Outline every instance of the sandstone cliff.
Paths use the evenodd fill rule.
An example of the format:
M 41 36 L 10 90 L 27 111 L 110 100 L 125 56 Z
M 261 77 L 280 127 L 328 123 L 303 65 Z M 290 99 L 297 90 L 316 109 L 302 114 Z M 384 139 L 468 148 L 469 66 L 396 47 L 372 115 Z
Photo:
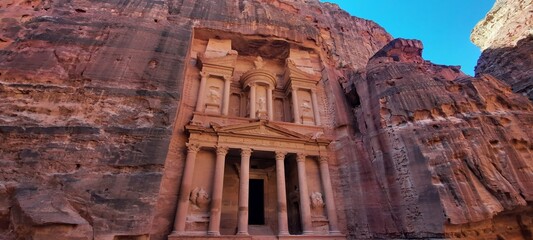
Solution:
M 473 43 L 480 47 L 483 51 L 475 70 L 476 75 L 485 74 L 490 74 L 506 82 L 512 87 L 513 91 L 527 96 L 533 101 L 533 10 L 533 2 L 530 0 L 497 0 L 493 7 L 483 20 L 480 21 L 472 31 L 471 39 Z
M 530 102 L 490 76 L 466 77 L 458 68 L 434 65 L 421 59 L 422 43 L 410 40 L 392 40 L 391 36 L 375 23 L 350 16 L 335 5 L 308 0 L 234 0 L 230 1 L 182 0 L 149 1 L 145 0 L 32 0 L 9 0 L 0 2 L 0 95 L 3 100 L 0 104 L 0 238 L 72 239 L 166 239 L 172 227 L 183 163 L 175 157 L 184 153 L 183 124 L 189 121 L 178 109 L 192 108 L 181 98 L 186 75 L 185 68 L 190 62 L 191 39 L 197 28 L 223 35 L 229 33 L 264 38 L 249 49 L 262 49 L 264 55 L 276 49 L 273 40 L 299 44 L 318 51 L 322 63 L 328 116 L 333 124 L 325 127 L 336 136 L 330 147 L 336 152 L 336 159 L 330 167 L 342 231 L 350 238 L 505 237 L 531 237 L 532 165 L 532 107 Z
M 515 94 L 504 84 L 493 77 L 486 75 L 474 78 L 466 76 L 455 67 L 435 65 L 421 59 L 422 45 L 419 41 L 398 39 L 391 42 L 371 58 L 365 72 L 353 73 L 345 84 L 345 90 L 352 103 L 356 126 L 354 135 L 341 138 L 338 143 L 339 154 L 348 154 L 342 164 L 350 167 L 344 170 L 346 184 L 357 183 L 345 193 L 352 218 L 347 224 L 354 237 L 364 236 L 370 238 L 420 238 L 439 237 L 473 239 L 487 238 L 526 239 L 531 236 L 531 201 L 533 197 L 531 181 L 533 167 L 531 163 L 533 106 L 525 97 Z M 344 149 L 357 149 L 348 152 Z
M 178 188 L 167 188 L 162 179 L 179 183 L 183 163 L 164 165 L 168 155 L 182 149 L 169 144 L 174 129 L 188 56 L 193 30 L 203 28 L 221 32 L 229 32 L 299 43 L 322 49 L 323 59 L 331 65 L 363 68 L 368 58 L 391 39 L 383 29 L 372 22 L 353 17 L 332 4 L 322 4 L 317 1 L 237 0 L 232 1 L 170 0 L 163 1 L 131 0 L 124 1 L 62 0 L 9 0 L 0 2 L 0 95 L 2 99 L 0 106 L 0 231 L 1 237 L 32 236 L 36 238 L 117 239 L 152 235 L 152 239 L 164 239 L 171 229 Z

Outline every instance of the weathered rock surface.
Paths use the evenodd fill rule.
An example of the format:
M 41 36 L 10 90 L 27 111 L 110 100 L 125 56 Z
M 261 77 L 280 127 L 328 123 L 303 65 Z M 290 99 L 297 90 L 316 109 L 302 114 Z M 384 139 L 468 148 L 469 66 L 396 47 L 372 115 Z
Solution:
M 344 85 L 350 98 L 360 100 L 352 102 L 358 128 L 355 135 L 340 140 L 338 144 L 339 154 L 343 153 L 348 156 L 343 164 L 349 168 L 341 170 L 347 185 L 357 183 L 352 189 L 346 189 L 348 212 L 354 215 L 347 225 L 354 238 L 361 236 L 372 238 L 414 238 L 443 237 L 476 239 L 480 238 L 527 239 L 531 237 L 532 220 L 530 216 L 533 197 L 533 186 L 530 180 L 533 176 L 531 127 L 533 123 L 533 105 L 524 97 L 513 93 L 508 86 L 493 77 L 485 75 L 475 78 L 467 77 L 455 67 L 434 65 L 421 59 L 422 44 L 418 41 L 397 39 L 387 45 L 370 60 L 364 73 L 353 74 Z
M 0 238 L 69 239 L 165 239 L 172 229 L 178 192 L 182 174 L 185 136 L 182 126 L 189 121 L 187 113 L 193 111 L 189 99 L 182 99 L 184 81 L 190 77 L 185 71 L 186 65 L 193 64 L 190 48 L 195 28 L 223 36 L 228 33 L 252 36 L 258 40 L 240 49 L 269 54 L 277 49 L 273 41 L 294 43 L 317 50 L 322 61 L 328 121 L 333 124 L 324 127 L 335 134 L 333 146 L 337 159 L 330 168 L 342 231 L 351 238 L 377 238 L 474 237 L 478 234 L 488 238 L 516 236 L 526 238 L 531 233 L 532 169 L 532 105 L 527 99 L 512 93 L 508 87 L 491 76 L 465 77 L 458 68 L 434 65 L 420 58 L 421 42 L 397 39 L 378 52 L 392 37 L 373 22 L 352 17 L 334 5 L 316 1 L 250 0 L 217 1 L 169 0 L 164 1 L 122 0 L 99 1 L 95 0 L 7 0 L 0 3 L 0 152 Z
M 201 28 L 258 36 L 322 48 L 323 59 L 333 65 L 363 68 L 368 58 L 391 39 L 383 29 L 372 22 L 353 17 L 331 4 L 322 4 L 317 1 L 245 1 L 194 1 L 184 0 L 150 1 L 141 0 L 121 1 L 8 0 L 0 2 L 0 139 L 0 180 L 7 188 L 0 192 L 0 234 L 5 238 L 27 236 L 37 238 L 40 234 L 35 228 L 47 229 L 62 228 L 55 238 L 60 239 L 92 232 L 95 239 L 109 239 L 142 238 L 152 234 L 152 239 L 165 239 L 171 229 L 177 189 L 168 187 L 162 179 L 180 181 L 182 163 L 164 165 L 167 157 L 182 149 L 170 143 L 170 138 L 175 124 L 185 73 L 193 30 Z M 39 218 L 45 213 L 31 211 L 33 204 L 19 204 L 16 195 L 22 188 L 29 189 L 39 197 L 59 192 L 62 198 L 46 200 L 50 205 L 59 200 L 75 216 L 81 216 L 86 222 L 65 223 L 48 220 L 45 226 L 37 226 L 30 220 L 16 222 L 9 220 L 12 216 L 24 213 Z M 62 209 L 51 208 L 49 214 Z M 258 41 L 254 49 L 265 43 Z M 272 48 L 263 47 L 266 54 Z M 14 211 L 14 206 L 19 206 L 20 210 Z M 77 226 L 83 226 L 81 233 Z
M 530 0 L 497 0 L 493 7 L 483 20 L 478 23 L 472 32 L 471 39 L 473 43 L 480 47 L 483 51 L 475 70 L 476 75 L 485 74 L 490 74 L 506 82 L 512 87 L 513 91 L 527 96 L 533 101 L 533 2 Z

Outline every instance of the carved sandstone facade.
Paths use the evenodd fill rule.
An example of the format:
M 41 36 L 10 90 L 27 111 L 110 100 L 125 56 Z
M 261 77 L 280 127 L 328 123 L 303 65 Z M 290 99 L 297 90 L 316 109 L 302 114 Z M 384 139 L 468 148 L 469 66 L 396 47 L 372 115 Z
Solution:
M 345 239 L 339 229 L 328 164 L 330 139 L 325 136 L 320 112 L 324 112 L 323 106 L 318 103 L 325 98 L 320 73 L 321 65 L 320 58 L 314 51 L 295 44 L 284 43 L 277 48 L 282 49 L 277 55 L 262 56 L 252 51 L 240 53 L 239 49 L 233 49 L 231 37 L 223 39 L 206 34 L 207 30 L 197 30 L 200 37 L 194 39 L 191 56 L 197 56 L 194 64 L 189 65 L 188 72 L 198 72 L 199 79 L 193 77 L 186 79 L 185 99 L 193 99 L 197 96 L 191 121 L 184 126 L 188 138 L 186 144 L 187 150 L 173 228 L 169 240 L 190 236 L 251 235 L 275 235 L 289 238 L 293 235 L 313 235 L 328 239 Z M 253 40 L 244 39 L 244 44 L 251 44 Z

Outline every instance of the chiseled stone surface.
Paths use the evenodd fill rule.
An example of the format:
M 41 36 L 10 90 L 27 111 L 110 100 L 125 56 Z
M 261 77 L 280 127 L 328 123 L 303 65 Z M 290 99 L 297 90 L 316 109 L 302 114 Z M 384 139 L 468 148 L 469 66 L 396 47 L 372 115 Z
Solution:
M 476 75 L 485 74 L 490 74 L 504 81 L 510 85 L 515 92 L 528 96 L 530 100 L 533 100 L 533 4 L 531 0 L 497 0 L 495 4 L 483 20 L 480 21 L 473 30 L 471 36 L 471 41 L 482 49 L 482 54 L 475 69 Z
M 198 73 L 186 69 L 197 64 L 198 52 L 192 42 L 195 33 L 217 35 L 222 39 L 233 35 L 236 44 L 248 43 L 238 40 L 240 35 L 250 38 L 252 44 L 239 46 L 239 55 L 287 55 L 280 46 L 291 44 L 316 51 L 321 62 L 320 96 L 321 118 L 326 135 L 333 138 L 329 167 L 341 232 L 352 238 L 474 237 L 482 231 L 488 238 L 524 236 L 531 232 L 531 193 L 532 107 L 530 102 L 490 76 L 466 77 L 458 68 L 434 65 L 421 59 L 422 43 L 410 40 L 395 40 L 379 51 L 392 37 L 375 23 L 351 16 L 334 5 L 313 0 L 233 0 L 229 1 L 185 0 L 150 1 L 146 0 L 33 0 L 7 0 L 0 2 L 0 167 L 0 238 L 70 239 L 166 239 L 173 227 L 178 192 L 184 165 L 186 136 L 183 127 L 190 122 L 196 101 Z M 301 126 L 305 131 L 314 132 L 315 126 Z M 286 181 L 295 182 L 297 178 L 293 173 Z

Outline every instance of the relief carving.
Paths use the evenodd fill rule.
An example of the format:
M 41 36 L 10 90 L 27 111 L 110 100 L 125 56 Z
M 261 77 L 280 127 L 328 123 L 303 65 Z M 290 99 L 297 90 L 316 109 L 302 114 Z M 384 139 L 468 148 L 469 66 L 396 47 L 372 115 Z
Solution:
M 207 97 L 208 97 L 210 103 L 218 104 L 220 100 L 220 89 L 218 87 L 212 86 L 210 87 L 209 88 L 209 92 Z
M 210 199 L 209 195 L 206 190 L 200 187 L 195 187 L 192 191 L 189 199 L 195 209 L 206 209 L 209 205 Z
M 310 105 L 310 102 L 306 100 L 301 104 L 302 114 L 304 117 L 311 116 L 313 115 L 311 113 L 312 109 Z
M 264 62 L 262 58 L 263 57 L 258 56 L 254 62 L 254 65 L 255 69 L 259 69 L 263 68 L 264 64 Z
M 259 97 L 257 101 L 257 105 L 258 109 L 259 112 L 266 111 L 266 101 L 264 97 Z
M 311 208 L 314 209 L 322 209 L 324 206 L 325 205 L 323 200 L 322 195 L 320 192 L 314 192 L 310 195 L 311 201 Z
M 302 124 L 309 125 L 314 125 L 314 119 L 312 107 L 310 101 L 306 100 L 304 100 L 301 105 L 300 107 L 301 111 L 301 116 Z

